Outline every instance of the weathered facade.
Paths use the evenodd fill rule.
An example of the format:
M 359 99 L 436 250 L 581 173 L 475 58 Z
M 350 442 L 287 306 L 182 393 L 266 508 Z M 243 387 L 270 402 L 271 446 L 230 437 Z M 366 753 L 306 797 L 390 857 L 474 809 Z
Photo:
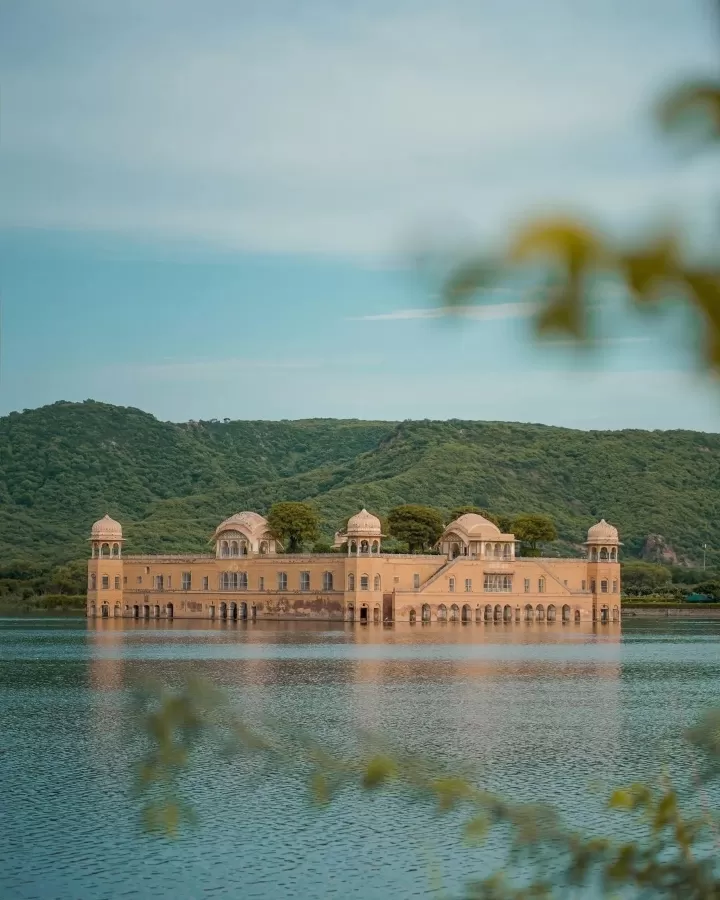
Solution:
M 89 616 L 163 619 L 182 618 L 234 620 L 304 618 L 378 624 L 392 622 L 459 622 L 544 620 L 549 622 L 620 621 L 620 585 L 618 530 L 603 520 L 588 530 L 586 558 L 518 558 L 514 534 L 502 534 L 494 524 L 479 515 L 465 514 L 450 524 L 438 543 L 436 554 L 406 555 L 383 553 L 380 520 L 365 509 L 349 520 L 347 531 L 335 539 L 339 552 L 324 554 L 285 554 L 261 515 L 253 512 L 238 513 L 220 524 L 214 534 L 215 554 L 124 555 L 122 526 L 107 515 L 92 526 L 88 581 L 87 611 Z

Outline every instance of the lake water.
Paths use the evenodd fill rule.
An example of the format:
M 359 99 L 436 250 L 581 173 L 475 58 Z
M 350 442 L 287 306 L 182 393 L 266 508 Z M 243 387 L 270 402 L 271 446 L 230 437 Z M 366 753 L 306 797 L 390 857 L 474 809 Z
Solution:
M 224 759 L 209 752 L 187 786 L 200 821 L 173 840 L 147 835 L 140 826 L 139 806 L 130 789 L 137 750 L 130 746 L 125 717 L 131 684 L 152 675 L 178 686 L 190 675 L 202 675 L 221 685 L 252 719 L 272 718 L 311 731 L 330 744 L 350 752 L 359 730 L 381 735 L 399 750 L 416 752 L 451 766 L 471 764 L 484 784 L 517 799 L 548 799 L 588 830 L 608 830 L 604 800 L 611 787 L 669 769 L 684 773 L 689 758 L 679 731 L 720 697 L 720 621 L 640 621 L 593 628 L 557 623 L 371 627 L 297 623 L 161 623 L 0 618 L 0 847 L 0 895 L 4 898 L 258 898 L 323 897 L 364 898 L 457 896 L 468 879 L 488 872 L 496 850 L 468 848 L 461 840 L 456 820 L 435 815 L 431 807 L 391 792 L 369 796 L 351 787 L 325 809 L 311 805 L 305 783 L 293 770 L 274 773 L 256 759 Z

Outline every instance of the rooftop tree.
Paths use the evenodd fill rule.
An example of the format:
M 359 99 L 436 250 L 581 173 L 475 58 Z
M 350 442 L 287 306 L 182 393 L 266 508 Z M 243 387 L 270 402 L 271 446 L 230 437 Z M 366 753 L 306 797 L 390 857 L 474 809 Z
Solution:
M 410 552 L 425 549 L 434 545 L 443 533 L 444 527 L 443 519 L 439 511 L 431 507 L 414 504 L 407 504 L 396 507 L 390 511 L 387 521 L 390 535 L 408 544 Z
M 273 504 L 268 514 L 267 519 L 270 530 L 283 544 L 286 550 L 291 553 L 301 552 L 305 544 L 315 541 L 320 537 L 318 513 L 312 505 L 306 502 L 289 501 Z
M 553 521 L 547 516 L 539 514 L 521 514 L 512 521 L 512 531 L 517 539 L 525 545 L 522 556 L 540 556 L 540 550 L 537 544 L 557 540 L 557 533 Z

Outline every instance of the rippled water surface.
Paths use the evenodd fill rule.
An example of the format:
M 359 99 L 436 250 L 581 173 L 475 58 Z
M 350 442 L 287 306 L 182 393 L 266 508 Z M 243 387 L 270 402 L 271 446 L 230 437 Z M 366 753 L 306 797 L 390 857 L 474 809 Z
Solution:
M 155 623 L 0 618 L 0 894 L 1 898 L 210 897 L 266 898 L 307 897 L 378 898 L 458 895 L 469 878 L 486 872 L 494 851 L 469 849 L 460 839 L 456 820 L 437 817 L 428 806 L 391 793 L 369 797 L 349 789 L 324 810 L 310 804 L 306 786 L 294 771 L 274 773 L 255 760 L 221 758 L 208 751 L 187 785 L 200 821 L 174 840 L 149 836 L 140 829 L 139 807 L 130 790 L 137 751 L 125 726 L 131 685 L 150 675 L 179 686 L 189 675 L 202 675 L 223 686 L 251 719 L 271 718 L 308 729 L 336 748 L 350 750 L 359 731 L 384 735 L 397 749 L 417 752 L 451 765 L 472 764 L 485 784 L 515 798 L 550 800 L 586 829 L 608 829 L 602 800 L 613 785 L 652 775 L 667 766 L 681 773 L 688 759 L 679 731 L 720 696 L 720 622 L 649 621 L 591 628 L 557 623 L 374 627 L 289 623 Z

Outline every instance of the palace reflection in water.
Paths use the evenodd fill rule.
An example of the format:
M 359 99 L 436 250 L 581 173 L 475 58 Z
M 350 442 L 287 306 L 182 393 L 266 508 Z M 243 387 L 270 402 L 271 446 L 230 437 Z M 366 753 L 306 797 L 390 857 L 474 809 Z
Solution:
M 682 731 L 720 692 L 720 623 L 628 622 L 621 624 L 503 621 L 382 626 L 310 621 L 211 622 L 206 620 L 97 619 L 0 622 L 1 711 L 4 725 L 5 802 L 10 814 L 0 832 L 7 853 L 0 863 L 0 882 L 7 895 L 70 898 L 130 895 L 172 899 L 216 893 L 268 900 L 278 896 L 340 896 L 365 900 L 433 893 L 437 871 L 445 895 L 462 895 L 464 884 L 492 868 L 499 848 L 492 842 L 476 852 L 463 842 L 456 823 L 390 790 L 372 796 L 349 790 L 321 811 L 310 802 L 307 778 L 298 760 L 276 768 L 255 754 L 227 757 L 214 745 L 203 746 L 182 785 L 198 816 L 198 825 L 175 841 L 161 841 L 142 831 L 139 804 L 131 788 L 144 742 L 128 728 L 130 687 L 150 677 L 174 688 L 199 675 L 219 686 L 248 723 L 268 722 L 308 734 L 346 759 L 363 750 L 363 733 L 376 735 L 396 751 L 416 754 L 452 771 L 469 769 L 480 784 L 509 798 L 551 802 L 579 827 L 601 835 L 618 826 L 605 806 L 612 788 L 670 770 L 687 772 Z M 67 833 L 92 836 L 85 842 L 67 841 Z

